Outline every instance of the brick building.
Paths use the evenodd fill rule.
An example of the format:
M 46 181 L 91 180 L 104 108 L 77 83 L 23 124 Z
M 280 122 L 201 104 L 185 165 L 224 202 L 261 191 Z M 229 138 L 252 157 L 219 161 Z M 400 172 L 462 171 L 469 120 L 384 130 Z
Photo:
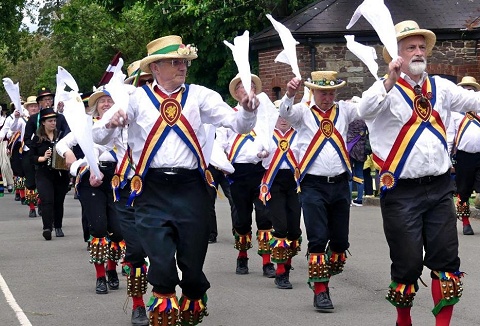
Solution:
M 383 59 L 382 52 L 383 46 L 374 30 L 364 17 L 360 18 L 350 31 L 345 28 L 357 7 L 361 4 L 363 0 L 319 0 L 281 22 L 291 31 L 294 38 L 300 43 L 297 47 L 297 55 L 302 79 L 308 79 L 312 70 L 334 70 L 339 72 L 338 77 L 347 81 L 347 86 L 339 90 L 338 99 L 350 98 L 355 95 L 360 96 L 362 91 L 367 88 L 374 82 L 374 78 L 364 64 L 347 49 L 344 35 L 354 34 L 356 42 L 375 47 L 377 53 L 380 76 L 386 73 L 388 68 Z M 455 82 L 459 82 L 463 76 L 470 75 L 480 81 L 480 27 L 480 5 L 477 1 L 465 0 L 428 0 L 420 1 L 404 0 L 400 1 L 384 0 L 385 4 L 390 10 L 394 24 L 404 20 L 415 20 L 423 28 L 431 30 L 437 35 L 437 41 L 432 54 L 428 59 L 427 71 L 431 74 L 441 75 Z M 272 100 L 283 97 L 286 89 L 286 84 L 293 76 L 289 65 L 274 62 L 275 57 L 283 48 L 278 34 L 272 27 L 253 36 L 252 49 L 258 53 L 259 65 L 259 75 L 263 84 L 263 89 Z

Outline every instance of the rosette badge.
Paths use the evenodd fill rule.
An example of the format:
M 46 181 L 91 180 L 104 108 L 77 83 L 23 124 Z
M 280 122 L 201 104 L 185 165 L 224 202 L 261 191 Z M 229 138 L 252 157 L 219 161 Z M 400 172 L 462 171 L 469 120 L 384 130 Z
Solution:
M 194 44 L 190 44 L 184 45 L 186 44 L 181 44 L 178 49 L 177 52 L 179 55 L 196 55 L 198 51 L 197 47 L 194 46 Z

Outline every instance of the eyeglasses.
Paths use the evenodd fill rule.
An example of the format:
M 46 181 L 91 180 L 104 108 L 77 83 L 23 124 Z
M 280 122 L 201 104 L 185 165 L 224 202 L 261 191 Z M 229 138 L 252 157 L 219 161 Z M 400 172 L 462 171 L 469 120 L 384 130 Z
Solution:
M 419 103 L 422 108 L 424 108 L 424 109 L 428 107 L 428 99 L 423 95 L 421 87 L 418 85 L 417 84 L 414 88 L 414 92 L 416 96 L 416 97 L 420 97 L 419 99 Z
M 191 60 L 183 59 L 174 59 L 170 60 L 162 60 L 158 62 L 166 62 L 164 63 L 170 62 L 172 66 L 173 67 L 177 67 L 184 64 L 188 67 L 192 66 L 191 65 Z
M 38 101 L 52 101 L 54 100 L 53 97 L 45 96 L 47 97 L 43 97 Z

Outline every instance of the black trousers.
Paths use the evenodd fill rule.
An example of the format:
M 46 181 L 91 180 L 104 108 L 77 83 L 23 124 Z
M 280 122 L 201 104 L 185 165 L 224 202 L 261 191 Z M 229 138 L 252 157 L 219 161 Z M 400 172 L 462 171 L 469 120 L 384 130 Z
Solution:
M 304 218 L 308 242 L 308 249 L 310 253 L 324 253 L 328 242 L 332 251 L 340 253 L 348 249 L 349 245 L 348 237 L 349 233 L 350 193 L 348 179 L 346 172 L 337 182 L 331 183 L 326 182 L 323 177 L 307 174 L 301 182 L 301 190 L 300 197 Z
M 34 190 L 37 188 L 36 183 L 36 168 L 33 162 L 33 158 L 32 157 L 30 149 L 29 151 L 24 151 L 22 154 L 22 161 L 21 159 L 22 164 L 23 172 L 25 176 L 25 187 L 29 190 Z M 68 171 L 65 171 L 67 174 L 68 175 Z M 42 206 L 42 210 L 43 212 L 43 208 Z
M 43 229 L 52 229 L 52 225 L 55 228 L 62 228 L 64 209 L 64 201 L 67 191 L 68 191 L 69 177 L 68 171 L 53 170 L 45 166 L 43 166 L 36 169 L 36 184 L 42 205 L 42 213 Z
M 217 169 L 210 165 L 208 168 L 212 175 L 215 183 L 217 187 L 216 189 L 212 187 L 207 187 L 210 199 L 210 211 L 209 216 L 210 234 L 217 236 L 218 235 L 217 222 L 216 212 L 215 208 L 215 204 L 217 196 L 217 189 L 220 187 L 222 188 L 224 194 L 228 200 L 230 205 L 232 226 L 233 228 L 234 221 L 237 217 L 237 211 L 234 204 L 231 193 L 230 188 L 230 184 L 227 178 L 222 171 Z
M 88 221 L 89 234 L 96 238 L 108 237 L 112 242 L 121 242 L 123 238 L 117 213 L 113 199 L 113 194 L 110 183 L 114 173 L 114 167 L 110 168 L 100 168 L 101 172 L 104 174 L 103 183 L 98 187 L 92 187 L 89 182 L 90 172 L 86 172 L 83 176 L 78 187 L 79 199 L 82 205 L 83 213 Z
M 21 142 L 18 142 L 13 145 L 11 152 L 10 162 L 14 176 L 23 177 L 25 176 L 25 172 L 24 174 L 22 159 L 23 161 L 23 154 L 19 153 L 19 150 L 21 146 Z
M 135 268 L 142 267 L 145 263 L 146 254 L 142 246 L 140 237 L 135 225 L 135 207 L 127 207 L 126 205 L 128 197 L 130 193 L 130 182 L 128 182 L 123 189 L 120 189 L 120 200 L 114 204 L 117 211 L 117 216 L 119 220 L 122 234 L 126 244 L 125 261 L 131 264 Z
M 157 169 L 150 169 L 143 181 L 143 192 L 135 200 L 134 204 L 135 210 L 136 226 L 143 246 L 150 260 L 150 264 L 147 279 L 153 286 L 153 291 L 162 294 L 174 293 L 176 285 L 179 284 L 184 294 L 192 300 L 200 299 L 211 285 L 203 272 L 203 267 L 208 245 L 209 228 L 208 219 L 208 206 L 209 200 L 206 183 L 197 170 L 188 170 L 173 174 L 166 174 Z M 182 273 L 182 280 L 180 281 L 176 267 L 177 263 Z
M 462 203 L 466 202 L 468 203 L 470 195 L 471 195 L 473 190 L 480 193 L 480 153 L 470 153 L 458 150 L 456 154 L 456 160 L 457 162 L 455 168 L 456 173 L 455 180 L 458 194 Z
M 252 219 L 252 213 L 255 205 L 255 213 L 257 228 L 259 230 L 270 230 L 272 227 L 271 219 L 269 211 L 259 198 L 259 188 L 265 170 L 260 162 L 256 164 L 244 163 L 239 163 L 233 164 L 235 172 L 228 177 L 232 180 L 230 187 L 233 201 L 238 213 L 238 217 L 234 222 L 234 228 L 238 234 L 245 235 L 251 231 Z
M 288 238 L 288 240 L 297 240 L 301 234 L 300 224 L 301 212 L 301 208 L 297 191 L 297 186 L 292 171 L 288 169 L 282 169 L 278 171 L 272 184 L 270 191 L 271 197 L 269 201 L 267 201 L 267 205 L 270 210 L 272 223 L 274 231 L 271 233 L 278 238 Z
M 432 271 L 455 272 L 460 269 L 460 260 L 458 256 L 458 241 L 455 210 L 453 202 L 454 187 L 450 175 L 446 174 L 417 182 L 410 179 L 400 179 L 394 189 L 387 191 L 380 200 L 385 235 L 390 249 L 391 267 L 391 277 L 393 281 L 405 284 L 414 284 L 422 274 L 423 264 Z M 423 247 L 425 251 L 425 257 L 423 257 Z

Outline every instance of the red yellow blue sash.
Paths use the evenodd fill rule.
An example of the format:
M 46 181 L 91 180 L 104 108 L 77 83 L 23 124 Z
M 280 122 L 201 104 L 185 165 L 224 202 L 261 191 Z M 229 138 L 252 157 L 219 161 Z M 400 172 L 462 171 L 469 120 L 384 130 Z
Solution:
M 480 127 L 480 117 L 477 116 L 475 112 L 471 111 L 464 114 L 464 117 L 460 123 L 455 140 L 454 141 L 454 147 L 453 151 L 455 152 L 457 147 L 461 140 L 467 128 L 472 124 L 476 125 L 479 129 Z
M 406 160 L 414 147 L 415 143 L 425 129 L 427 129 L 437 136 L 444 146 L 447 151 L 446 134 L 445 127 L 438 112 L 433 109 L 436 102 L 436 90 L 434 78 L 429 77 L 425 81 L 422 87 L 422 94 L 416 95 L 413 88 L 402 78 L 398 80 L 395 86 L 409 106 L 412 108 L 412 116 L 401 129 L 384 163 L 377 156 L 373 156 L 375 163 L 381 167 L 380 177 L 381 189 L 383 191 L 394 188 L 404 167 Z
M 124 188 L 128 181 L 128 176 L 132 168 L 131 161 L 131 151 L 128 146 L 125 154 L 120 164 L 117 164 L 115 173 L 111 181 L 111 185 L 113 192 L 114 200 L 115 202 L 119 201 L 120 197 L 119 191 Z
M 338 106 L 335 103 L 331 108 L 325 112 L 323 112 L 316 106 L 311 107 L 311 111 L 319 128 L 315 134 L 308 147 L 299 165 L 300 175 L 298 182 L 299 182 L 303 179 L 311 165 L 314 161 L 326 143 L 330 143 L 335 149 L 341 160 L 343 165 L 351 176 L 351 166 L 347 149 L 346 150 L 345 142 L 341 134 L 335 127 L 339 114 Z M 308 101 L 305 105 L 309 105 Z
M 283 136 L 280 131 L 276 129 L 274 130 L 273 139 L 277 145 L 277 148 L 274 153 L 270 164 L 261 181 L 259 198 L 264 204 L 271 198 L 270 189 L 275 177 L 283 162 L 286 162 L 293 174 L 296 181 L 298 180 L 299 174 L 298 164 L 290 147 L 297 133 L 293 128 L 290 128 Z
M 168 98 L 165 94 L 153 92 L 150 85 L 144 85 L 142 87 L 154 105 L 160 112 L 160 114 L 147 137 L 144 147 L 136 166 L 135 174 L 131 180 L 131 192 L 126 206 L 131 206 L 135 198 L 140 195 L 143 189 L 143 180 L 155 155 L 163 143 L 169 132 L 172 130 L 177 134 L 197 158 L 198 165 L 198 169 L 208 184 L 213 186 L 213 178 L 210 172 L 208 171 L 201 147 L 193 129 L 190 124 L 181 111 L 187 99 L 189 90 L 189 85 L 185 85 L 185 89 L 178 93 L 175 98 Z
M 232 163 L 234 163 L 236 158 L 240 152 L 240 150 L 244 145 L 247 141 L 254 141 L 256 134 L 254 130 L 251 130 L 250 133 L 246 134 L 238 134 L 234 140 L 232 145 L 228 156 L 228 160 Z
M 17 132 L 13 133 L 9 140 L 6 147 L 13 148 L 13 146 L 17 141 L 21 141 L 21 131 L 15 131 Z

